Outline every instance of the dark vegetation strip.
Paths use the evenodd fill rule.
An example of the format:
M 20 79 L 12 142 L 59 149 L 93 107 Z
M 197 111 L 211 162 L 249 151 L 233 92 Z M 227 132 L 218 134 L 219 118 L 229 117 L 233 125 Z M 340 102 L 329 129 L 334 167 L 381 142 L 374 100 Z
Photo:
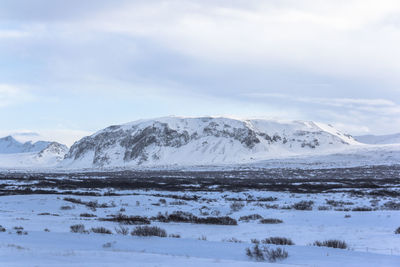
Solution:
M 153 221 L 157 221 L 165 223 L 176 222 L 184 223 L 203 224 L 226 225 L 237 225 L 237 221 L 229 216 L 213 217 L 198 217 L 191 213 L 179 211 L 175 211 L 170 214 L 167 213 L 163 214 L 160 213 L 156 216 L 150 217 L 150 218 L 142 216 L 129 216 L 122 214 L 113 215 L 107 218 L 100 218 L 99 221 L 105 221 L 116 222 L 120 224 L 133 225 L 138 225 L 149 224 Z
M 319 169 L 310 170 L 294 169 L 239 170 L 235 171 L 167 171 L 133 171 L 70 173 L 0 173 L 0 195 L 31 194 L 57 194 L 90 195 L 94 196 L 105 195 L 117 195 L 111 190 L 155 190 L 176 192 L 217 191 L 234 191 L 256 190 L 301 193 L 347 192 L 357 195 L 400 197 L 400 165 L 394 166 L 378 166 L 347 168 Z M 110 189 L 110 191 L 100 195 L 96 190 L 103 190 Z M 18 186 L 14 186 L 15 182 L 18 182 Z M 273 201 L 271 198 L 264 201 Z

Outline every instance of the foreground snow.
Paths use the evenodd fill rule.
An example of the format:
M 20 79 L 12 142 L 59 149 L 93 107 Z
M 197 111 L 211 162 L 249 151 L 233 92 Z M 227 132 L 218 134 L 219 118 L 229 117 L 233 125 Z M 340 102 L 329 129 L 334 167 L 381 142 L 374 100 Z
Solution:
M 284 246 L 290 256 L 284 262 L 272 263 L 262 263 L 251 261 L 244 253 L 245 249 L 250 244 L 238 243 L 229 243 L 184 239 L 151 237 L 141 238 L 137 237 L 93 234 L 48 233 L 42 232 L 32 232 L 25 236 L 17 236 L 13 234 L 1 234 L 0 264 L 7 266 L 69 266 L 73 265 L 80 266 L 206 266 L 328 266 L 399 266 L 400 256 L 392 256 L 328 248 L 297 246 Z
M 244 193 L 220 192 L 203 192 L 199 200 L 177 201 L 176 197 L 168 197 L 172 192 L 132 191 L 115 192 L 130 195 L 97 197 L 58 195 L 25 195 L 0 197 L 0 224 L 8 230 L 0 233 L 0 266 L 245 266 L 267 266 L 271 265 L 288 266 L 398 266 L 400 259 L 399 236 L 394 234 L 394 230 L 400 225 L 400 210 L 380 210 L 365 212 L 351 211 L 352 207 L 369 206 L 375 198 L 350 196 L 334 193 L 313 195 L 249 191 Z M 159 213 L 172 212 L 177 210 L 190 212 L 198 216 L 205 212 L 236 218 L 239 224 L 233 226 L 181 223 L 164 223 L 152 221 L 151 225 L 155 225 L 165 229 L 170 234 L 179 234 L 181 238 L 136 237 L 117 234 L 114 229 L 118 223 L 97 220 L 121 212 L 128 215 L 155 216 Z M 296 246 L 281 246 L 290 254 L 287 259 L 273 263 L 255 262 L 246 256 L 245 249 L 252 246 L 250 240 L 255 238 L 260 240 L 272 236 L 279 236 L 291 238 Z M 250 194 L 255 197 L 269 197 L 277 199 L 271 202 L 262 202 L 280 206 L 291 205 L 302 200 L 314 200 L 314 210 L 306 211 L 270 208 L 266 208 L 258 202 L 250 202 L 238 211 L 231 210 L 232 199 L 244 198 Z M 346 250 L 309 246 L 314 240 L 336 239 L 345 240 L 350 248 Z M 75 224 L 84 224 L 86 229 L 102 226 L 112 231 L 113 235 L 70 233 L 70 226 Z M 261 224 L 257 221 L 239 221 L 239 217 L 256 213 L 266 218 L 277 218 L 283 220 L 282 224 Z M 326 205 L 326 199 L 345 202 L 350 211 L 329 210 L 317 210 L 318 206 Z M 90 209 L 84 205 L 76 204 L 66 201 L 65 197 L 110 204 L 107 208 Z M 387 198 L 373 202 L 375 206 L 379 207 L 388 201 L 396 201 L 396 198 Z M 15 226 L 24 228 L 27 234 L 17 235 Z M 174 191 L 174 195 L 189 197 L 199 192 L 181 194 Z M 97 215 L 92 218 L 81 217 L 82 212 Z M 233 237 L 241 243 L 229 242 Z M 135 225 L 124 225 L 132 230 Z

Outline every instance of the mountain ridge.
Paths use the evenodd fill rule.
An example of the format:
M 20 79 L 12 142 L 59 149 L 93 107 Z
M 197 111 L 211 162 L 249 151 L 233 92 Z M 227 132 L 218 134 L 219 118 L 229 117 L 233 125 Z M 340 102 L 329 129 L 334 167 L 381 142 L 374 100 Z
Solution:
M 35 168 L 42 167 L 53 167 L 63 160 L 65 155 L 68 151 L 68 147 L 57 142 L 45 141 L 38 141 L 33 143 L 32 141 L 22 142 L 17 141 L 13 136 L 7 136 L 0 139 L 0 168 L 22 168 L 31 167 Z
M 329 125 L 308 121 L 295 121 L 287 122 L 259 119 L 252 119 L 246 120 L 221 117 L 163 117 L 152 119 L 135 121 L 119 125 L 110 126 L 78 141 L 72 146 L 61 164 L 62 167 L 91 168 L 102 167 L 125 167 L 163 165 L 184 165 L 245 163 L 283 155 L 291 155 L 304 154 L 360 144 L 349 135 L 344 134 Z
M 18 153 L 35 152 L 39 152 L 44 149 L 49 145 L 53 142 L 47 141 L 43 141 L 31 142 L 33 141 L 21 142 L 17 141 L 13 136 L 9 135 L 0 139 L 0 154 L 9 154 Z

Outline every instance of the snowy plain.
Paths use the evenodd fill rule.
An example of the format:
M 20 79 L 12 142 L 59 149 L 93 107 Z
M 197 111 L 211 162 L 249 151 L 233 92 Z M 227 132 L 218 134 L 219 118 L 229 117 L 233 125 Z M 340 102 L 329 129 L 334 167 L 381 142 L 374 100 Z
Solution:
M 195 266 L 267 266 L 276 264 L 278 266 L 335 266 L 339 263 L 344 266 L 397 266 L 400 262 L 400 236 L 393 233 L 400 224 L 400 211 L 385 208 L 385 202 L 398 201 L 396 197 L 379 198 L 368 196 L 361 197 L 344 193 L 306 194 L 256 191 L 238 192 L 167 192 L 147 190 L 125 191 L 112 191 L 115 196 L 104 196 L 50 195 L 31 195 L 1 196 L 0 201 L 1 224 L 7 231 L 0 233 L 0 245 L 1 249 L 0 266 Z M 151 221 L 151 225 L 159 226 L 171 234 L 179 235 L 180 238 L 141 237 L 117 234 L 115 228 L 119 227 L 119 223 L 99 220 L 120 213 L 131 215 L 138 215 L 150 218 L 159 214 L 172 213 L 176 211 L 188 212 L 197 216 L 229 216 L 237 220 L 238 225 L 218 225 Z M 289 258 L 273 263 L 258 262 L 246 256 L 245 249 L 252 246 L 251 239 L 262 239 L 274 236 L 290 238 L 294 242 L 295 246 L 282 246 L 289 254 Z M 350 246 L 347 250 L 311 246 L 315 240 L 342 239 Z M 70 233 L 70 225 L 83 224 L 87 230 L 101 226 L 111 230 L 113 234 L 81 233 Z M 263 224 L 258 220 L 241 220 L 240 217 L 257 213 L 264 218 L 282 219 L 282 223 L 274 224 Z M 107 207 L 94 209 L 81 204 L 71 203 L 70 198 L 78 199 L 83 202 L 96 201 L 100 204 L 105 202 Z M 288 207 L 303 200 L 313 202 L 312 210 L 296 210 Z M 371 211 L 352 211 L 357 207 L 373 207 Z M 232 202 L 244 204 L 237 210 L 232 208 Z M 81 217 L 85 213 L 92 214 L 96 217 Z M 138 225 L 123 225 L 132 230 Z M 19 227 L 23 228 L 22 233 L 18 234 Z

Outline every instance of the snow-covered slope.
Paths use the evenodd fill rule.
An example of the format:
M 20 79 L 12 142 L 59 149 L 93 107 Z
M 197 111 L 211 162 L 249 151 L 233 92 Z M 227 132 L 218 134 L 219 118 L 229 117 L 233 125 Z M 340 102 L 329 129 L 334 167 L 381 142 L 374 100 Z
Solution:
M 149 120 L 142 120 L 122 125 L 111 126 L 92 135 L 84 138 L 74 144 L 61 164 L 62 167 L 82 168 L 103 167 L 127 167 L 140 165 L 147 166 L 184 165 L 197 165 L 247 163 L 270 158 L 298 155 L 304 155 L 340 149 L 359 143 L 350 136 L 342 133 L 331 126 L 319 123 L 302 121 L 283 122 L 268 120 L 240 120 L 220 117 L 216 118 L 208 117 L 196 118 L 165 117 Z
M 46 147 L 38 152 L 36 151 L 32 152 L 10 153 L 0 153 L 0 168 L 6 169 L 15 168 L 41 168 L 54 167 L 62 161 L 65 155 L 68 151 L 68 147 L 62 144 L 55 142 L 49 142 L 43 141 L 40 143 L 47 143 Z
M 48 159 L 52 159 L 56 162 L 58 162 L 64 159 L 65 153 L 66 155 L 68 151 L 68 147 L 65 145 L 55 142 L 51 142 L 48 146 L 37 154 L 37 158 L 40 159 L 47 159 L 48 162 L 50 160 Z
M 27 152 L 39 152 L 49 146 L 51 142 L 45 141 L 39 141 L 34 143 L 30 141 L 23 143 L 18 141 L 11 136 L 7 136 L 7 137 L 0 138 L 0 154 L 24 153 Z
M 396 133 L 398 134 L 384 135 L 367 135 L 359 136 L 355 137 L 356 140 L 362 143 L 369 144 L 399 144 L 400 142 L 400 133 Z

